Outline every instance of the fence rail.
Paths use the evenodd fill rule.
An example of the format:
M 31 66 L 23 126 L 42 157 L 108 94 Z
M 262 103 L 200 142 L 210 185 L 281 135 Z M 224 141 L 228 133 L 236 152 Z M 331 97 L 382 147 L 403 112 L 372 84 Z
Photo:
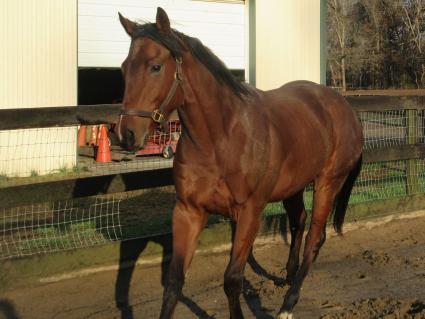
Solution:
M 119 115 L 122 104 L 102 104 L 98 105 L 60 106 L 55 107 L 35 108 L 18 108 L 4 109 L 0 110 L 0 130 L 4 130 L 51 127 L 80 125 L 95 125 L 100 124 L 115 123 Z M 425 110 L 425 96 L 346 96 L 345 98 L 353 108 L 358 112 L 389 111 L 394 110 Z
M 33 128 L 40 128 L 64 126 L 83 125 L 93 125 L 111 123 L 115 122 L 119 115 L 121 104 L 104 104 L 100 105 L 61 106 L 55 107 L 33 108 L 18 108 L 4 109 L 0 110 L 0 130 L 24 129 Z

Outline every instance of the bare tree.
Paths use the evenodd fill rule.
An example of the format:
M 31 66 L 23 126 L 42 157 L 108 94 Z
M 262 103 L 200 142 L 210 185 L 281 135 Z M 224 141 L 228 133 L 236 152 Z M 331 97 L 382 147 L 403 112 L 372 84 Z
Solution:
M 338 86 L 345 90 L 349 87 L 354 88 L 361 87 L 378 88 L 401 87 L 425 87 L 425 0 L 327 0 L 328 6 L 328 65 L 329 83 L 334 86 Z
M 403 13 L 403 21 L 408 31 L 407 35 L 408 37 L 407 41 L 410 43 L 411 53 L 411 57 L 417 66 L 417 70 L 414 70 L 415 76 L 415 81 L 418 88 L 425 85 L 425 63 L 424 59 L 425 49 L 425 4 L 424 0 L 397 0 L 396 3 Z
M 329 27 L 328 31 L 333 35 L 327 39 L 333 39 L 334 41 L 333 46 L 339 50 L 329 55 L 330 59 L 330 69 L 333 75 L 333 80 L 336 87 L 337 85 L 337 79 L 339 79 L 341 83 L 341 87 L 343 91 L 346 91 L 347 86 L 346 83 L 346 67 L 345 63 L 346 57 L 347 21 L 347 15 L 346 4 L 344 0 L 331 0 L 326 4 L 328 4 L 329 22 Z M 336 64 L 339 70 L 340 71 L 336 71 L 332 64 Z

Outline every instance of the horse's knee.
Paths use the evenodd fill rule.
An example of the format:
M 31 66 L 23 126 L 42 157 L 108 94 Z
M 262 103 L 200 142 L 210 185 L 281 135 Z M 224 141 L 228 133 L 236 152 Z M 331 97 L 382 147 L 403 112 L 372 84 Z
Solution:
M 224 290 L 227 296 L 236 296 L 240 295 L 242 289 L 243 275 L 244 274 L 233 272 L 226 272 L 224 278 Z
M 313 251 L 313 262 L 316 260 L 319 254 L 320 248 L 322 247 L 326 240 L 326 232 L 324 228 L 323 231 L 322 231 L 319 239 L 315 245 L 314 244 Z

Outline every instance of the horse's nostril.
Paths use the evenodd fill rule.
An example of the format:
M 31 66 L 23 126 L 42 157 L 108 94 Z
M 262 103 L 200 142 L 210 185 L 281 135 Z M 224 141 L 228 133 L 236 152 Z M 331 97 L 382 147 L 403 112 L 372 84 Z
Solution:
M 123 133 L 123 143 L 127 148 L 131 148 L 135 143 L 135 136 L 133 132 L 131 130 L 125 129 Z

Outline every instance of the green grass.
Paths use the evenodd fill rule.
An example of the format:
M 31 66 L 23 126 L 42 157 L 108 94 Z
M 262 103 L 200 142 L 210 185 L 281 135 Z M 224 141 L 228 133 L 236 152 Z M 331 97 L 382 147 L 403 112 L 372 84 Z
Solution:
M 75 173 L 86 172 L 88 171 L 88 167 L 80 165 L 77 164 L 69 168 L 66 165 L 60 168 L 59 169 L 58 171 L 47 175 L 52 176 L 59 174 L 62 175 L 72 174 Z
M 63 250 L 72 249 L 81 246 L 82 240 L 84 237 L 84 243 L 90 242 L 91 243 L 99 243 L 106 242 L 105 238 L 101 233 L 96 230 L 96 223 L 93 221 L 87 221 L 79 223 L 71 224 L 66 224 L 55 227 L 51 226 L 34 229 L 27 240 L 17 242 L 16 249 L 18 253 L 25 254 L 31 254 L 35 252 L 48 251 Z

